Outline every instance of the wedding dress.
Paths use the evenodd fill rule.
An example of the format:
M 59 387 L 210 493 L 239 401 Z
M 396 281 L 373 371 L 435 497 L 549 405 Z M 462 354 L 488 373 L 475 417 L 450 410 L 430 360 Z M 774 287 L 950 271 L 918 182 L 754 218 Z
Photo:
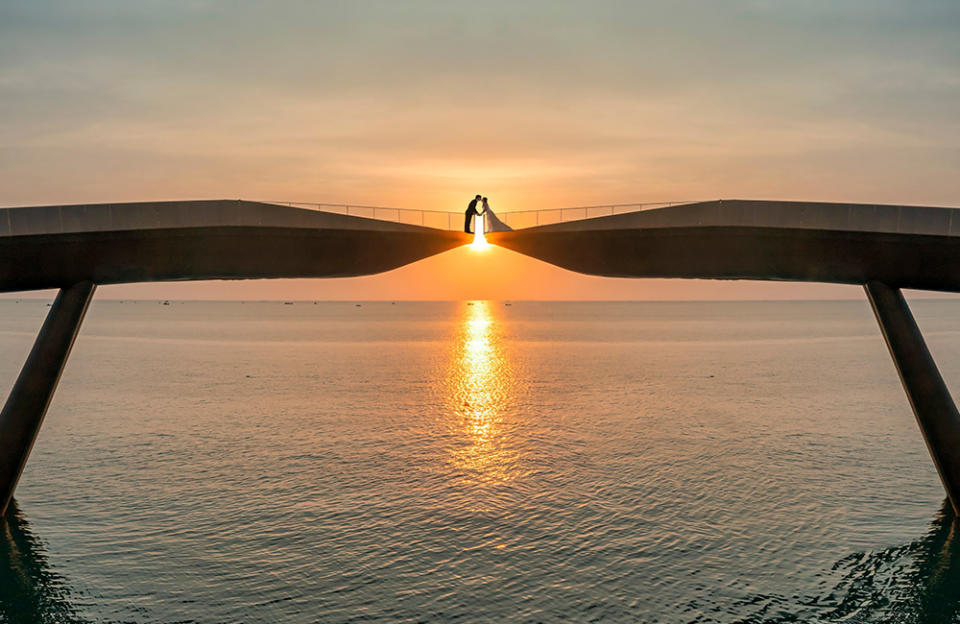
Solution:
M 484 215 L 484 233 L 508 231 L 512 231 L 512 228 L 499 219 L 488 205 L 486 205 Z

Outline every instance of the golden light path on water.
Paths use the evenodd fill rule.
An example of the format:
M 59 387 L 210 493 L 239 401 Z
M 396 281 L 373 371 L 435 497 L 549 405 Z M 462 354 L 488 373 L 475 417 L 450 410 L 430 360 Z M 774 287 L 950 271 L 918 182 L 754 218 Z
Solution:
M 456 346 L 447 387 L 452 415 L 451 427 L 458 442 L 451 450 L 453 464 L 468 480 L 489 485 L 512 480 L 519 474 L 519 452 L 516 447 L 516 440 L 510 440 L 515 427 L 507 415 L 515 397 L 516 383 L 502 344 L 502 330 L 491 301 L 474 301 L 465 304 L 456 339 Z

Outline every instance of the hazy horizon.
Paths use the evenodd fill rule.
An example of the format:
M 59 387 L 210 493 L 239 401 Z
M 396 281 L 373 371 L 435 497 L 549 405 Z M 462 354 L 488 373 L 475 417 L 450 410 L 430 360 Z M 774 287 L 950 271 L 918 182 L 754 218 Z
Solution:
M 292 201 L 320 201 L 460 212 L 475 193 L 486 194 L 498 212 L 582 205 L 729 197 L 960 206 L 960 118 L 960 4 L 944 0 L 775 3 L 741 0 L 721 3 L 682 1 L 532 2 L 299 2 L 258 3 L 58 1 L 0 2 L 0 206 L 230 197 Z M 516 299 L 521 292 L 538 299 L 751 299 L 853 296 L 833 286 L 602 279 L 576 275 L 497 249 L 482 259 L 453 251 L 380 276 L 332 280 L 190 283 L 103 287 L 100 296 L 169 298 Z

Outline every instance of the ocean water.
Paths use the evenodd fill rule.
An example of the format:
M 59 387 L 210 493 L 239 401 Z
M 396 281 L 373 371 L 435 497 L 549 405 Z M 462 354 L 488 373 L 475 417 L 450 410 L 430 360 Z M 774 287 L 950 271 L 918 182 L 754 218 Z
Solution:
M 960 622 L 960 552 L 952 516 L 867 302 L 673 303 L 235 303 L 94 301 L 17 492 L 0 541 L 0 622 L 699 622 Z M 43 300 L 2 300 L 0 304 L 0 390 L 9 390 L 47 309 Z M 914 301 L 914 310 L 949 385 L 960 388 L 960 301 Z

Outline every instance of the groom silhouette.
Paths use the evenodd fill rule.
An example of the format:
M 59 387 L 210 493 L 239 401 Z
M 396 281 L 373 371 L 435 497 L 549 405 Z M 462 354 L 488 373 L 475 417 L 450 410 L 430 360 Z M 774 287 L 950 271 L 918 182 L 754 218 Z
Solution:
M 482 211 L 477 211 L 477 204 L 481 199 L 481 195 L 478 194 L 473 200 L 469 202 L 465 215 L 465 222 L 464 231 L 469 234 L 473 234 L 471 227 L 473 217 L 482 214 Z

